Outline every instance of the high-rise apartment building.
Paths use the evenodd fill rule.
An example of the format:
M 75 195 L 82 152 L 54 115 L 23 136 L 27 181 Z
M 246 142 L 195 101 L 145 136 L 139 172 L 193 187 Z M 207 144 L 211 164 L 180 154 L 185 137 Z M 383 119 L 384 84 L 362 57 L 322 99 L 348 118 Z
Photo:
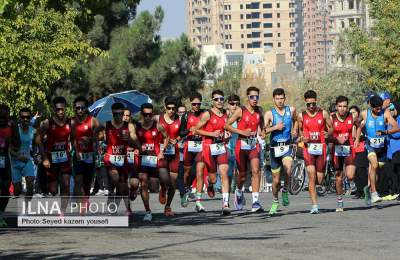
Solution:
M 357 26 L 364 30 L 368 30 L 370 26 L 370 20 L 367 1 L 365 0 L 330 0 L 329 5 L 331 6 L 330 15 L 330 29 L 329 33 L 333 41 L 332 49 L 330 47 L 330 58 L 329 62 L 330 68 L 347 66 L 353 64 L 355 56 L 352 53 L 340 52 L 338 46 L 340 43 L 340 39 L 341 35 L 345 29 L 353 25 Z
M 246 52 L 261 51 L 265 50 L 274 52 L 278 54 L 285 54 L 286 60 L 299 70 L 303 70 L 302 29 L 295 23 L 302 19 L 300 0 L 267 0 L 259 1 L 255 0 L 251 1 L 241 0 L 187 0 L 188 22 L 188 34 L 194 46 L 200 48 L 204 45 L 215 44 L 220 44 L 226 49 L 232 49 Z

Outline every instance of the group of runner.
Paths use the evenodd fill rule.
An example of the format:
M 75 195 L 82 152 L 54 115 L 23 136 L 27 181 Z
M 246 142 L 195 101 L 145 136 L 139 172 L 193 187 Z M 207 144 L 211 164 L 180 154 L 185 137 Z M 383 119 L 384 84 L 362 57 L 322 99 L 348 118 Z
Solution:
M 54 195 L 58 194 L 58 185 L 62 196 L 62 209 L 64 213 L 69 203 L 71 174 L 74 173 L 74 195 L 81 198 L 82 203 L 88 203 L 94 175 L 97 161 L 102 163 L 108 174 L 110 197 L 123 198 L 128 215 L 132 214 L 131 203 L 140 192 L 146 213 L 143 221 L 152 221 L 152 213 L 149 201 L 150 192 L 159 191 L 159 202 L 164 205 L 164 214 L 168 217 L 175 216 L 171 206 L 177 187 L 178 174 L 181 160 L 184 166 L 183 182 L 184 190 L 181 194 L 181 207 L 188 207 L 190 189 L 194 180 L 196 185 L 195 208 L 197 212 L 205 212 L 203 199 L 205 191 L 211 199 L 215 194 L 215 185 L 217 181 L 217 173 L 221 175 L 222 198 L 222 215 L 231 214 L 230 200 L 231 182 L 235 178 L 234 203 L 235 210 L 242 210 L 246 203 L 243 189 L 247 173 L 251 173 L 252 200 L 251 212 L 263 210 L 259 198 L 261 172 L 260 167 L 260 155 L 263 151 L 259 141 L 269 135 L 270 143 L 270 158 L 273 181 L 272 189 L 273 199 L 269 214 L 273 215 L 278 212 L 279 205 L 278 194 L 281 189 L 283 206 L 290 205 L 288 189 L 293 159 L 293 148 L 299 141 L 305 145 L 303 151 L 309 183 L 309 191 L 312 203 L 310 214 L 319 213 L 315 184 L 322 184 L 325 170 L 327 152 L 331 152 L 336 172 L 337 211 L 343 211 L 343 175 L 352 180 L 356 172 L 355 157 L 358 148 L 365 143 L 370 165 L 368 185 L 364 189 L 368 201 L 375 203 L 381 200 L 376 191 L 376 170 L 386 159 L 387 136 L 400 131 L 390 109 L 385 107 L 382 98 L 376 95 L 369 98 L 369 108 L 358 115 L 350 111 L 348 97 L 338 96 L 335 103 L 336 111 L 331 114 L 318 106 L 316 92 L 309 90 L 304 94 L 305 110 L 298 114 L 295 108 L 286 104 L 286 95 L 283 88 L 273 89 L 273 108 L 264 113 L 259 105 L 260 90 L 253 86 L 246 89 L 246 102 L 242 106 L 237 94 L 226 98 L 221 90 L 214 90 L 211 95 L 212 105 L 208 110 L 202 109 L 202 96 L 197 92 L 190 97 L 191 111 L 179 112 L 179 101 L 173 97 L 164 98 L 164 113 L 156 115 L 152 104 L 146 103 L 141 106 L 139 120 L 134 122 L 128 109 L 121 103 L 113 103 L 112 108 L 112 120 L 102 124 L 88 113 L 88 100 L 80 96 L 73 101 L 74 117 L 70 118 L 66 115 L 67 103 L 65 97 L 57 97 L 52 101 L 53 115 L 41 122 L 36 131 L 30 123 L 33 114 L 26 107 L 19 112 L 19 124 L 10 119 L 10 110 L 6 105 L 0 105 L 0 226 L 6 226 L 3 214 L 8 202 L 10 182 L 14 183 L 14 195 L 18 196 L 21 192 L 21 178 L 25 177 L 27 184 L 26 198 L 33 195 L 34 166 L 31 151 L 38 150 L 47 176 L 47 191 Z M 235 159 L 237 170 L 233 177 L 229 175 L 231 158 Z M 227 99 L 229 110 L 223 109 Z M 183 158 L 180 158 L 180 148 L 183 148 Z M 281 188 L 281 174 L 285 182 Z

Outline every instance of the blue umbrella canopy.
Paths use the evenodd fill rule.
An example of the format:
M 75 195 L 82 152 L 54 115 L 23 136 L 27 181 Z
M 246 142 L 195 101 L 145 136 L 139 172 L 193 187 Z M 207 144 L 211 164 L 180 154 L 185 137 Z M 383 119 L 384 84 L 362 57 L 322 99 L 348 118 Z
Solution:
M 142 93 L 135 90 L 128 91 L 115 93 L 109 95 L 96 101 L 89 107 L 89 111 L 91 115 L 95 116 L 100 122 L 104 122 L 108 121 L 112 119 L 112 114 L 111 107 L 113 103 L 119 102 L 124 104 L 124 106 L 130 110 L 132 114 L 139 112 L 142 104 L 147 103 L 151 103 L 152 101 L 148 95 Z

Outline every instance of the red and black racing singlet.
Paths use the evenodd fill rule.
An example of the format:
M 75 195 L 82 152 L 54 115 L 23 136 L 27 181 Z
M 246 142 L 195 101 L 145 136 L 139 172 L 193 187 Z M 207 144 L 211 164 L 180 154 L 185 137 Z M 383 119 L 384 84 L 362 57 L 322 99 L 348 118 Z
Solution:
M 186 129 L 189 130 L 191 129 L 189 128 L 195 127 L 200 120 L 201 112 L 197 117 L 193 112 L 189 112 L 188 114 L 187 121 Z M 187 134 L 187 139 L 190 140 L 197 139 L 201 140 L 201 137 L 197 135 L 193 135 L 193 133 L 189 131 L 188 136 Z
M 325 143 L 325 137 L 323 133 L 325 129 L 325 120 L 323 117 L 323 111 L 321 110 L 313 117 L 309 116 L 309 115 L 305 110 L 302 114 L 303 118 L 303 133 L 304 137 L 310 139 L 309 143 Z
M 127 148 L 128 143 L 122 139 L 122 135 L 129 135 L 129 130 L 128 123 L 125 122 L 121 127 L 117 129 L 112 124 L 110 120 L 106 124 L 106 140 L 107 144 L 106 153 L 104 160 L 106 164 L 110 163 L 116 166 L 123 167 L 126 161 Z
M 334 138 L 342 137 L 343 136 L 345 137 L 347 141 L 346 140 L 345 144 L 353 146 L 354 141 L 353 138 L 353 124 L 354 126 L 352 114 L 350 114 L 342 121 L 338 118 L 336 114 L 335 113 L 332 117 L 333 122 L 333 134 Z
M 162 139 L 162 135 L 161 134 L 158 130 L 157 128 L 157 124 L 154 122 L 152 126 L 148 129 L 143 128 L 143 127 L 139 122 L 137 125 L 136 130 L 137 136 L 142 148 L 142 150 L 141 154 L 144 155 L 149 155 L 156 156 L 158 155 L 160 151 L 160 147 L 159 145 Z
M 71 124 L 71 120 L 67 119 L 65 123 L 61 126 L 59 125 L 51 118 L 49 121 L 49 127 L 47 131 L 47 152 L 49 155 L 49 160 L 53 163 L 64 163 L 70 161 L 70 144 Z
M 93 137 L 94 133 L 92 123 L 92 116 L 87 116 L 87 117 L 83 122 L 79 122 L 77 118 L 75 118 L 75 135 L 77 146 L 76 148 L 78 153 L 90 153 L 94 151 L 93 148 Z M 82 141 L 84 137 L 91 139 L 88 143 L 82 142 Z
M 207 136 L 204 136 L 203 139 L 205 144 L 210 144 L 214 143 L 223 142 L 224 133 L 225 127 L 224 129 L 227 119 L 227 115 L 224 110 L 224 113 L 220 116 L 216 115 L 210 108 L 209 112 L 210 114 L 210 118 L 208 121 L 202 129 L 203 130 L 209 132 L 214 132 L 218 130 L 220 130 L 221 136 L 220 138 L 215 138 Z
M 170 139 L 177 139 L 179 135 L 180 121 L 180 120 L 178 117 L 170 124 L 167 123 L 164 117 L 164 114 L 161 114 L 159 118 L 159 122 L 165 130 L 167 135 Z M 164 150 L 164 154 L 167 155 L 179 155 L 178 152 L 179 151 L 178 147 L 178 143 L 176 143 L 175 146 L 175 152 L 173 152 L 171 146 L 169 146 Z
M 252 114 L 244 105 L 242 108 L 242 116 L 238 122 L 237 125 L 237 129 L 244 130 L 250 129 L 252 132 L 256 132 L 258 131 L 258 127 L 260 123 L 260 119 L 261 117 L 259 112 L 258 111 L 254 111 Z

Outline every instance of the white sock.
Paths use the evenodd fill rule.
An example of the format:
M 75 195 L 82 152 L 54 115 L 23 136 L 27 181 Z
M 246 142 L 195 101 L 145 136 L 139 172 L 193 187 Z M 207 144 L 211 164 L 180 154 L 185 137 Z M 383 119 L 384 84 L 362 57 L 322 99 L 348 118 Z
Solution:
M 228 205 L 229 203 L 229 193 L 223 193 L 222 195 L 223 199 L 223 203 L 224 205 Z
M 259 194 L 259 192 L 252 192 L 252 197 L 253 203 L 258 202 Z

